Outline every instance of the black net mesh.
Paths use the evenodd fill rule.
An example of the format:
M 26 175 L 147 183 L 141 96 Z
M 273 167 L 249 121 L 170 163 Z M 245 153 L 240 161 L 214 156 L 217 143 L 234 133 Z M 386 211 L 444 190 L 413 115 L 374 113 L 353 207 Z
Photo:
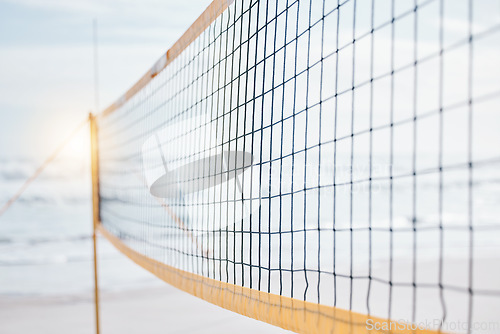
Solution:
M 427 323 L 428 327 L 467 332 L 468 328 L 450 328 L 458 321 L 471 323 L 498 320 L 494 310 L 500 308 L 500 190 L 500 5 L 498 1 L 429 0 L 263 1 L 236 1 L 212 24 L 189 47 L 146 86 L 115 111 L 98 119 L 100 168 L 101 219 L 104 226 L 136 251 L 176 268 L 245 287 L 393 319 Z

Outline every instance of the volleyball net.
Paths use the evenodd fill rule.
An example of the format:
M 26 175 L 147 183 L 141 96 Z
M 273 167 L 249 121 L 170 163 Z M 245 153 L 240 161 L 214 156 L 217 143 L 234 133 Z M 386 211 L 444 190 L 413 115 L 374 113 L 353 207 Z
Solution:
M 474 323 L 499 320 L 492 310 L 500 306 L 499 263 L 500 219 L 498 201 L 500 172 L 500 84 L 499 75 L 500 9 L 495 1 L 398 1 L 355 0 L 333 1 L 215 1 L 174 45 L 122 98 L 96 117 L 99 202 L 100 231 L 125 254 L 156 275 L 175 286 L 225 308 L 296 332 L 363 333 L 392 324 L 392 333 L 449 331 L 468 332 Z M 457 322 L 467 322 L 468 328 L 454 328 Z

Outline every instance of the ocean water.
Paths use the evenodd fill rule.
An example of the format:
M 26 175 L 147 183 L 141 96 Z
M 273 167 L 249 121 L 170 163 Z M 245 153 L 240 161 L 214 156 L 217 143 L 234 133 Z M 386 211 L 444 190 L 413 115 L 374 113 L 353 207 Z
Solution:
M 85 160 L 58 159 L 0 219 L 0 295 L 22 296 L 73 295 L 90 294 L 93 288 L 92 229 L 90 191 L 91 187 L 89 166 Z M 474 322 L 489 321 L 496 318 L 495 311 L 499 305 L 500 259 L 500 241 L 498 233 L 500 200 L 499 162 L 490 162 L 487 167 L 475 169 L 474 200 L 474 289 L 480 292 L 474 299 L 475 307 Z M 467 288 L 468 278 L 469 233 L 461 227 L 467 226 L 465 193 L 467 183 L 461 172 L 446 178 L 443 224 L 446 228 L 444 248 L 444 282 L 462 289 Z M 418 225 L 422 230 L 418 235 L 418 283 L 435 285 L 437 274 L 436 255 L 439 249 L 438 234 L 435 229 L 425 232 L 425 226 L 432 227 L 437 224 L 436 207 L 436 179 L 424 177 L 418 186 Z M 124 291 L 131 289 L 165 284 L 130 261 L 100 236 L 98 245 L 100 288 L 105 291 Z M 261 249 L 245 239 L 244 243 L 262 256 L 264 266 L 278 267 L 276 254 L 281 251 L 283 268 L 306 261 L 309 268 L 320 266 L 323 271 L 332 271 L 332 233 L 322 233 L 321 238 L 322 258 L 305 257 L 303 239 L 297 237 L 294 242 L 295 252 L 292 257 L 289 238 L 268 240 L 264 235 Z M 405 231 L 411 226 L 409 210 L 402 202 L 398 206 L 393 219 L 394 228 L 400 230 L 394 240 L 393 281 L 411 282 L 413 233 Z M 354 256 L 352 267 L 354 275 L 367 275 L 368 240 L 366 231 L 355 235 L 352 241 L 348 238 L 348 232 L 338 232 L 336 242 L 336 272 L 349 275 L 350 265 L 351 249 Z M 4 203 L 37 165 L 36 161 L 21 159 L 2 163 L 1 176 L 1 199 Z M 351 287 L 349 279 L 339 278 L 336 284 L 337 306 L 365 310 L 367 280 L 355 280 Z M 271 281 L 271 293 L 279 293 L 278 287 L 283 288 L 283 295 L 303 296 L 306 276 L 299 272 L 291 276 L 286 272 L 280 277 L 262 272 L 262 290 Z M 372 239 L 372 275 L 384 279 L 389 271 L 388 258 L 389 233 L 374 232 Z M 222 272 L 221 280 L 231 279 L 232 275 L 225 276 L 226 270 L 237 272 L 234 283 L 241 284 L 240 268 L 222 266 L 205 268 L 203 264 L 190 261 L 176 263 L 176 258 L 165 258 L 166 254 L 150 247 L 146 254 L 184 269 L 206 275 L 213 270 Z M 419 307 L 418 320 L 440 318 L 439 289 L 418 289 L 417 298 Z M 391 301 L 394 319 L 407 319 L 413 300 L 412 287 L 398 287 L 393 291 L 399 297 Z M 322 297 L 321 302 L 329 304 L 334 291 L 331 279 L 323 278 L 320 286 L 316 284 L 318 277 L 312 272 L 307 275 L 310 287 L 307 292 L 307 299 L 315 302 L 318 288 Z M 380 184 L 374 194 L 373 225 L 387 229 L 386 205 L 388 188 Z M 452 306 L 467 304 L 468 294 L 451 290 L 445 293 L 449 322 L 467 317 L 466 310 Z M 388 293 L 380 283 L 373 282 L 370 310 L 376 314 L 385 314 L 388 306 Z M 222 233 L 216 243 L 228 244 L 229 255 L 213 250 L 216 256 L 238 259 L 243 256 L 248 263 L 247 252 L 240 254 L 241 240 Z M 339 202 L 337 216 L 338 230 L 349 230 L 349 215 L 344 211 L 348 204 Z M 276 210 L 273 203 L 264 204 L 263 219 L 270 219 L 269 230 L 276 230 Z M 366 188 L 354 191 L 354 205 L 360 213 L 366 211 Z M 306 253 L 318 254 L 318 235 L 309 232 Z M 395 185 L 394 194 L 402 198 L 408 198 L 408 183 Z M 331 228 L 331 212 L 320 216 L 319 224 L 326 229 Z M 168 242 L 160 230 L 150 235 L 150 241 Z M 366 226 L 366 217 L 354 215 L 353 226 Z M 318 216 L 305 221 L 307 227 L 317 227 Z M 260 273 L 245 271 L 247 285 L 251 274 L 255 283 Z M 346 200 L 351 194 L 339 190 L 338 201 Z M 121 214 L 134 214 L 133 208 L 121 207 Z M 189 241 L 178 240 L 176 245 L 186 245 L 192 251 Z M 121 227 L 133 226 L 125 220 L 118 222 L 115 216 L 114 223 L 125 224 Z M 282 212 L 285 222 L 293 212 Z M 229 231 L 241 229 L 237 225 L 228 227 Z M 489 297 L 482 292 L 494 291 Z M 293 279 L 295 292 L 290 288 Z M 215 241 L 206 239 L 205 245 Z M 332 194 L 322 193 L 328 198 Z
M 0 295 L 10 295 L 14 296 L 75 295 L 90 293 L 93 288 L 93 267 L 91 185 L 89 163 L 83 158 L 59 158 L 50 165 L 19 199 L 0 219 Z M 113 291 L 154 285 L 162 283 L 124 257 L 100 236 L 98 243 L 100 289 Z M 41 162 L 33 159 L 18 158 L 0 161 L 0 202 L 4 204 Z

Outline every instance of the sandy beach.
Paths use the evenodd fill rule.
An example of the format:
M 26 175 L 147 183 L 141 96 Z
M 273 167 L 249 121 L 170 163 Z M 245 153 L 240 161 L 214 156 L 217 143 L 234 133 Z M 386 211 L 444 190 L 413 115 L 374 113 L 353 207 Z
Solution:
M 101 332 L 105 334 L 118 333 L 122 334 L 143 333 L 153 334 L 180 333 L 278 333 L 288 332 L 281 329 L 237 314 L 218 307 L 165 284 L 163 287 L 137 289 L 123 292 L 104 292 L 101 296 Z M 47 334 L 61 334 L 65 333 L 82 334 L 94 333 L 94 310 L 92 295 L 76 295 L 72 296 L 23 297 L 3 296 L 0 300 L 0 334 L 26 334 L 30 333 Z

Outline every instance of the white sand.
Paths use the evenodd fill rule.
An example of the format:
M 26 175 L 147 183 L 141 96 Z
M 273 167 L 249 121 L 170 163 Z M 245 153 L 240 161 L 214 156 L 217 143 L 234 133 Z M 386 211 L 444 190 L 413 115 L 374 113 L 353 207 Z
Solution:
M 278 333 L 287 332 L 281 329 L 240 315 L 223 309 L 197 298 L 165 284 L 161 287 L 127 291 L 128 292 L 106 292 L 101 294 L 101 334 L 169 333 Z M 94 333 L 94 309 L 92 296 L 85 295 L 68 297 L 11 297 L 1 296 L 0 301 L 0 334 L 27 334 L 31 333 L 42 334 L 57 334 L 61 333 L 86 334 Z

